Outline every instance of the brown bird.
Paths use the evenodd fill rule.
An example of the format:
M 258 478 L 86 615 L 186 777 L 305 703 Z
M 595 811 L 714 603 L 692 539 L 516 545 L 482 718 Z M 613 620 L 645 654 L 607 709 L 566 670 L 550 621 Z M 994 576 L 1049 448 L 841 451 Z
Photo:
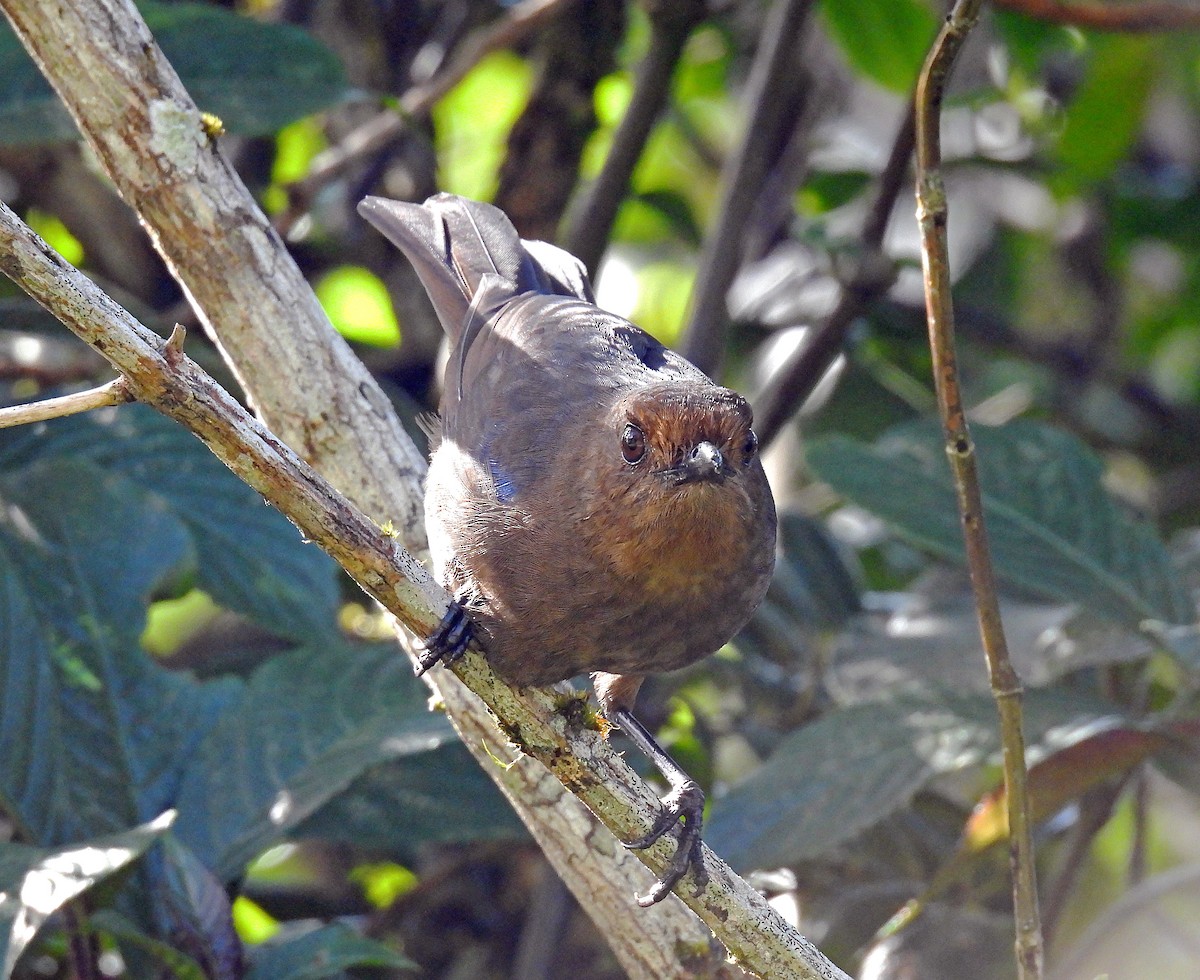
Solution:
M 419 205 L 368 197 L 359 212 L 404 252 L 422 279 L 451 343 L 442 400 L 440 441 L 432 456 L 426 492 L 426 521 L 436 572 L 457 599 L 438 631 L 427 640 L 421 668 L 459 656 L 475 634 L 497 673 L 517 685 L 542 685 L 590 672 L 602 709 L 654 763 L 672 787 L 652 832 L 626 846 L 644 848 L 681 823 L 680 841 L 672 864 L 641 904 L 659 901 L 699 857 L 703 793 L 630 712 L 645 674 L 681 668 L 712 653 L 735 635 L 764 597 L 773 571 L 776 521 L 772 496 L 760 462 L 749 404 L 629 322 L 596 307 L 584 268 L 576 258 L 547 243 L 521 240 L 504 213 L 491 206 L 442 193 Z

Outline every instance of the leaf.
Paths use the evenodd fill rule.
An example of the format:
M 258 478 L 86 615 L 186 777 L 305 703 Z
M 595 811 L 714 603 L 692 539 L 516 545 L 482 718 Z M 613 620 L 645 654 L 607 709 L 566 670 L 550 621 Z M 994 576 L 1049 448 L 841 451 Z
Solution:
M 929 4 L 918 0 L 822 0 L 821 8 L 830 34 L 855 70 L 888 89 L 907 96 L 911 91 L 925 57 L 938 29 L 938 20 Z
M 428 842 L 452 842 L 486 839 L 519 839 L 525 837 L 525 829 L 497 788 L 461 744 L 453 743 L 371 768 L 294 830 L 297 837 L 320 837 L 387 852 L 406 862 L 417 859 L 419 845 Z
M 901 696 L 891 701 L 862 704 L 827 714 L 785 738 L 764 765 L 713 805 L 705 840 L 733 866 L 739 869 L 775 867 L 819 856 L 863 831 L 904 804 L 934 777 L 983 763 L 999 750 L 996 711 L 990 696 Z M 1052 734 L 1057 744 L 1068 744 L 1084 736 L 1097 719 L 1108 715 L 1108 707 L 1055 691 L 1033 691 L 1026 697 L 1026 737 L 1031 745 Z
M 49 916 L 86 891 L 136 860 L 168 830 L 174 815 L 169 812 L 150 822 L 135 828 L 55 849 L 42 848 L 10 843 L 0 843 L 0 960 L 4 963 L 0 976 L 9 977 L 17 960 Z
M 4 697 L 0 719 L 0 799 L 29 839 L 48 846 L 119 830 L 145 820 L 171 806 L 179 758 L 206 729 L 229 690 L 226 684 L 199 685 L 184 676 L 170 674 L 148 660 L 137 646 L 149 593 L 189 552 L 186 532 L 177 520 L 121 476 L 108 474 L 84 460 L 48 459 L 0 477 L 0 583 L 14 616 L 0 636 L 0 673 Z
M 122 948 L 127 968 L 131 965 L 128 961 L 144 954 L 149 957 L 151 963 L 167 968 L 171 980 L 211 980 L 193 958 L 169 945 L 146 934 L 130 919 L 110 909 L 101 909 L 90 914 L 89 919 L 92 928 L 108 934 L 118 941 Z
M 208 4 L 143 2 L 138 5 L 162 50 L 201 110 L 218 115 L 229 133 L 248 136 L 271 134 L 297 118 L 325 109 L 349 93 L 342 66 L 336 56 L 318 40 L 293 25 L 257 21 Z M 0 25 L 0 144 L 17 145 L 77 139 L 72 120 L 6 23 Z
M 1086 75 L 1067 109 L 1065 126 L 1057 145 L 1059 172 L 1056 183 L 1063 192 L 1074 193 L 1092 183 L 1109 179 L 1118 163 L 1127 157 L 1140 131 L 1152 84 L 1159 73 L 1162 45 L 1152 36 L 1090 35 L 1092 51 Z
M 242 872 L 248 862 L 346 788 L 364 771 L 385 761 L 428 752 L 455 738 L 444 717 L 427 711 L 425 691 L 393 644 L 359 645 L 332 639 L 276 657 L 255 672 L 240 695 L 196 748 L 177 800 L 181 816 L 175 832 L 226 882 Z M 403 812 L 391 817 L 403 824 Z
M 144 505 L 171 513 L 189 534 L 198 584 L 220 605 L 248 616 L 278 635 L 302 641 L 334 631 L 338 596 L 335 564 L 315 546 L 305 543 L 296 529 L 220 463 L 201 442 L 182 427 L 145 406 L 133 405 L 0 432 L 0 471 L 17 469 L 39 459 L 62 458 L 90 461 L 107 472 L 125 476 L 152 500 Z M 121 525 L 125 536 L 134 532 L 152 542 L 137 522 Z M 91 516 L 98 525 L 112 524 L 112 518 L 100 509 Z
M 270 941 L 252 949 L 252 962 L 244 980 L 319 980 L 340 975 L 343 970 L 358 967 L 374 967 L 398 970 L 418 970 L 417 964 L 379 942 L 363 937 L 345 923 L 334 923 L 313 930 L 296 937 Z
M 1002 428 L 974 427 L 991 551 L 997 573 L 1006 583 L 1055 599 L 1076 602 L 1108 619 L 1135 629 L 1146 619 L 1178 623 L 1190 622 L 1195 616 L 1167 552 L 1150 524 L 1127 515 L 1103 489 L 1101 461 L 1073 436 L 1043 425 L 1019 420 Z M 840 494 L 884 519 L 906 538 L 941 557 L 965 564 L 957 504 L 939 433 L 922 423 L 895 428 L 873 447 L 836 435 L 810 446 L 808 458 L 813 469 Z

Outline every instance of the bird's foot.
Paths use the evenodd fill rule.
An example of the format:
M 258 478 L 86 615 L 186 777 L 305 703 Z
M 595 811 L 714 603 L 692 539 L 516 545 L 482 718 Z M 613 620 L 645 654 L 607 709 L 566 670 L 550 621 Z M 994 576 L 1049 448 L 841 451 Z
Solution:
M 417 656 L 417 667 L 416 674 L 420 676 L 439 662 L 448 665 L 462 657 L 465 653 L 474 635 L 472 622 L 461 604 L 457 600 L 452 600 L 438 626 L 421 644 Z
M 689 867 L 694 867 L 698 879 L 703 881 L 706 876 L 702 858 L 702 816 L 704 804 L 704 793 L 693 780 L 689 779 L 679 785 L 661 801 L 663 809 L 652 828 L 645 836 L 626 843 L 626 848 L 643 849 L 649 847 L 678 823 L 681 827 L 676 851 L 669 865 L 646 894 L 635 896 L 640 907 L 649 907 L 662 900 L 688 871 Z

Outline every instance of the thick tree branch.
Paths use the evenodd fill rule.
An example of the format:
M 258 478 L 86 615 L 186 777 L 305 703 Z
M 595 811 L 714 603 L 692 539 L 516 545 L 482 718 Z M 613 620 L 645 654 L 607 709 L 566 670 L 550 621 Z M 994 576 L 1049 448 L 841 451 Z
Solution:
M 418 635 L 428 634 L 436 626 L 448 598 L 423 567 L 206 375 L 172 340 L 165 341 L 144 327 L 32 233 L 7 206 L 0 203 L 0 270 L 108 359 L 125 378 L 130 392 L 199 436 L 220 459 L 340 563 L 369 594 Z M 575 698 L 536 688 L 519 694 L 493 674 L 479 655 L 471 652 L 453 668 L 491 709 L 500 725 L 524 753 L 538 760 L 581 800 L 620 840 L 645 835 L 659 809 L 658 799 L 596 731 L 579 722 L 579 711 L 565 710 Z M 702 858 L 708 881 L 701 883 L 693 870 L 681 883 L 680 895 L 745 968 L 766 977 L 841 978 L 845 976 L 794 930 L 756 892 L 705 847 Z M 675 842 L 666 838 L 638 855 L 657 874 L 673 854 Z M 611 836 L 591 834 L 583 840 L 587 850 L 619 850 Z M 670 949 L 667 962 L 675 962 L 679 953 Z M 632 905 L 632 882 L 626 900 Z

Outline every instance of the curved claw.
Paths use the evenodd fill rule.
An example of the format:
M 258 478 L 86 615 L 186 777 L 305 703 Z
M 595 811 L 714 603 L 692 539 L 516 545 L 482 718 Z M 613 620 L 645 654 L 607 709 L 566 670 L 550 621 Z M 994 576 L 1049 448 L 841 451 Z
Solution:
M 422 642 L 420 651 L 417 656 L 418 665 L 415 673 L 420 676 L 439 662 L 448 665 L 464 655 L 474 635 L 473 625 L 464 608 L 459 602 L 452 600 L 437 628 Z
M 625 844 L 626 848 L 643 849 L 650 846 L 678 823 L 681 827 L 676 851 L 669 865 L 646 894 L 635 896 L 640 907 L 648 907 L 662 900 L 688 871 L 689 867 L 694 867 L 699 878 L 703 879 L 705 874 L 702 859 L 702 816 L 705 796 L 697 784 L 689 779 L 662 800 L 663 810 L 648 834 Z

